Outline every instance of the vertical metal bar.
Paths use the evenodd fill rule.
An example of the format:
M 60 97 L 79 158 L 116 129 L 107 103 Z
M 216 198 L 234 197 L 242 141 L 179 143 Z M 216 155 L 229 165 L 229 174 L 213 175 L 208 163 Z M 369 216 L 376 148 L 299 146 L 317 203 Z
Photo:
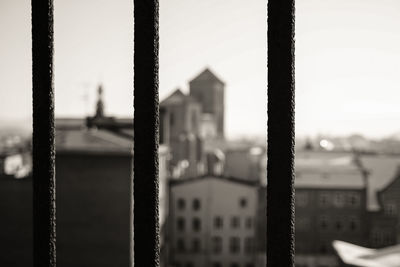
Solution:
M 141 266 L 152 267 L 159 266 L 159 236 L 158 213 L 158 123 L 159 125 L 158 105 L 158 0 L 134 0 L 134 120 L 134 204 L 134 217 L 133 221 L 134 235 L 134 265 L 139 267 Z
M 267 171 L 268 175 L 267 198 L 267 267 L 273 267 L 294 266 L 294 0 L 268 0 L 268 7 L 268 162 Z
M 56 221 L 55 216 L 56 212 L 55 201 L 55 173 L 54 164 L 55 160 L 54 139 L 54 112 L 53 77 L 53 0 L 31 0 L 32 16 L 32 63 L 33 85 L 33 193 L 33 235 L 34 245 L 33 252 L 34 266 L 56 266 Z

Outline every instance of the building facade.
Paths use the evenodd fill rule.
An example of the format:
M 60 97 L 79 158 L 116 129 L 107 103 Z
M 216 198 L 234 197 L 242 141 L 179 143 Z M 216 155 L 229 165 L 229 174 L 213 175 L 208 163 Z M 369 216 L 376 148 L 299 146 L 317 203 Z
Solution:
M 332 246 L 333 240 L 341 240 L 362 245 L 366 244 L 368 233 L 366 202 L 366 180 L 363 173 L 355 163 L 352 155 L 332 154 L 315 157 L 311 152 L 300 154 L 296 159 L 295 200 L 296 210 L 295 215 L 296 239 L 295 243 L 296 251 L 295 262 L 298 267 L 338 266 L 338 260 Z
M 239 179 L 211 176 L 204 176 L 195 178 L 171 181 L 170 188 L 170 207 L 169 230 L 170 249 L 169 260 L 170 266 L 183 267 L 254 267 L 256 262 L 255 238 L 256 218 L 258 201 L 256 185 Z

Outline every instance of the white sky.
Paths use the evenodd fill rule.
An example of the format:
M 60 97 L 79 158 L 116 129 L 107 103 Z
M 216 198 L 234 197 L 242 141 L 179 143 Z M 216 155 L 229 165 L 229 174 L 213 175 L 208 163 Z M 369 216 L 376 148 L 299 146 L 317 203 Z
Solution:
M 357 132 L 368 136 L 377 137 L 391 134 L 400 130 L 400 111 L 398 85 L 400 66 L 400 0 L 296 0 L 296 135 L 335 134 L 349 134 Z M 228 136 L 247 134 L 265 134 L 266 122 L 266 0 L 160 0 L 160 93 L 161 99 L 178 87 L 187 92 L 187 82 L 208 66 L 226 83 L 226 129 Z M 124 116 L 132 114 L 133 60 L 133 0 L 55 0 L 55 68 L 56 116 L 82 116 L 93 112 L 97 83 L 102 82 L 105 90 L 106 112 L 111 115 Z M 30 1 L 16 0 L 0 0 L 0 119 L 17 119 L 29 117 L 31 113 L 31 70 Z

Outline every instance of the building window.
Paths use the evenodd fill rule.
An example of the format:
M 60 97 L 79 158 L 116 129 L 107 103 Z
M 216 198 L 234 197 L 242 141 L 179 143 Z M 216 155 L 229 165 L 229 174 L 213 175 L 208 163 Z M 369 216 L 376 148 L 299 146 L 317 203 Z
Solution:
M 351 216 L 353 217 L 350 217 L 350 219 L 349 226 L 351 231 L 355 231 L 358 230 L 359 226 L 359 220 L 355 217 Z
M 179 238 L 178 240 L 177 238 L 177 251 L 180 252 L 185 252 L 185 244 L 183 239 Z
M 195 232 L 199 232 L 201 229 L 201 220 L 199 218 L 195 217 L 194 219 L 193 217 L 192 223 L 192 227 Z
M 321 230 L 326 230 L 328 227 L 328 220 L 327 216 L 323 215 L 321 217 L 320 215 L 319 222 L 319 226 Z
M 192 240 L 192 251 L 195 253 L 197 253 L 201 251 L 201 244 L 200 239 L 196 238 Z
M 222 252 L 222 238 L 218 236 L 214 236 L 213 238 L 212 236 L 212 250 L 214 254 L 218 254 Z
M 244 250 L 246 254 L 252 254 L 253 252 L 253 238 L 251 237 L 246 237 L 244 240 Z
M 231 236 L 229 246 L 231 254 L 232 253 L 239 253 L 240 251 L 240 241 L 239 237 L 232 237 Z
M 241 208 L 245 208 L 247 205 L 247 199 L 243 197 L 239 199 L 239 205 Z
M 231 219 L 231 227 L 234 228 L 239 228 L 240 226 L 240 218 L 237 216 L 233 216 Z
M 384 213 L 389 216 L 395 216 L 397 213 L 396 205 L 393 203 L 386 203 L 384 206 Z
M 350 193 L 347 197 L 347 201 L 349 206 L 352 207 L 359 207 L 360 203 L 360 196 L 356 193 Z
M 184 199 L 180 198 L 179 198 L 177 202 L 178 211 L 179 210 L 184 210 L 185 208 L 185 204 L 186 204 Z
M 344 194 L 341 192 L 336 192 L 334 195 L 333 203 L 335 207 L 343 207 L 345 203 L 344 200 Z
M 221 229 L 223 226 L 223 218 L 219 216 L 216 216 L 214 219 L 214 228 L 219 229 Z
M 330 198 L 329 194 L 325 192 L 321 192 L 319 195 L 319 203 L 321 207 L 327 207 L 329 204 L 329 198 Z
M 185 230 L 185 219 L 182 217 L 178 217 L 177 220 L 177 230 L 181 232 Z
M 296 205 L 300 207 L 304 207 L 307 206 L 308 202 L 308 196 L 307 192 L 296 192 L 295 197 Z
M 339 219 L 341 218 L 337 219 L 335 223 L 335 227 L 337 231 L 341 231 L 343 228 L 343 224 L 341 219 Z
M 321 244 L 320 249 L 320 253 L 322 254 L 326 254 L 328 250 L 326 244 Z
M 193 210 L 198 211 L 200 208 L 201 207 L 200 200 L 196 198 L 196 199 L 193 200 L 192 205 Z
M 253 225 L 253 218 L 251 217 L 247 217 L 245 223 L 245 225 L 247 229 L 251 229 Z

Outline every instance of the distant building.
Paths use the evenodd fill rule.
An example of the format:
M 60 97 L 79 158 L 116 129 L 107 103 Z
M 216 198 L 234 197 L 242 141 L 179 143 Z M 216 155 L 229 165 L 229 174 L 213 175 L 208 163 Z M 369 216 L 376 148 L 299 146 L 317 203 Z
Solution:
M 170 188 L 170 206 L 169 229 L 170 250 L 169 259 L 170 266 L 181 267 L 191 266 L 196 267 L 210 266 L 214 267 L 225 266 L 255 267 L 256 261 L 255 239 L 258 202 L 257 184 L 239 179 L 213 176 L 205 176 L 188 179 L 180 179 L 171 181 Z
M 57 130 L 56 135 L 56 166 L 57 200 L 57 265 L 62 266 L 94 266 L 103 264 L 115 266 L 125 266 L 129 264 L 130 227 L 131 174 L 132 170 L 133 144 L 132 140 L 118 136 L 106 130 L 86 129 L 78 130 Z
M 296 153 L 296 266 L 339 266 L 340 262 L 332 246 L 332 240 L 340 240 L 361 246 L 376 248 L 382 248 L 394 245 L 399 243 L 399 232 L 400 182 L 400 176 L 398 170 L 400 163 L 400 156 L 389 155 L 357 154 L 346 152 L 304 151 Z M 314 232 L 310 236 L 310 231 Z
M 378 193 L 378 201 L 381 207 L 380 211 L 375 213 L 371 217 L 370 246 L 376 248 L 380 248 L 400 244 L 400 170 L 399 165 L 397 172 L 393 179 L 381 190 Z
M 367 219 L 369 229 L 368 236 L 368 247 L 375 248 L 381 248 L 391 246 L 400 243 L 400 230 L 399 226 L 400 218 L 400 195 L 399 178 L 400 156 L 390 155 L 363 155 L 360 157 L 362 165 L 368 173 L 368 196 L 367 200 L 368 220 Z
M 261 180 L 266 179 L 266 152 L 264 148 L 260 147 L 254 147 L 244 146 L 246 147 L 234 148 L 229 148 L 225 150 L 225 158 L 224 175 L 229 176 L 237 177 L 246 180 L 255 181 L 260 182 Z
M 92 265 L 125 266 L 129 264 L 131 229 L 130 220 L 132 211 L 130 204 L 132 195 L 133 145 L 133 118 L 122 119 L 106 116 L 102 96 L 103 89 L 100 85 L 98 92 L 98 98 L 95 115 L 84 120 L 74 119 L 56 119 L 56 156 L 57 194 L 58 264 L 62 265 L 87 266 Z M 167 187 L 169 148 L 163 144 L 159 146 L 159 220 L 161 231 L 161 245 L 164 246 L 164 224 L 168 215 L 168 185 Z
M 190 96 L 197 100 L 202 105 L 201 130 L 203 137 L 208 138 L 216 138 L 214 137 L 224 138 L 224 112 L 225 106 L 224 102 L 225 88 L 225 83 L 219 79 L 216 75 L 207 68 L 205 70 L 189 82 L 190 88 Z
M 104 107 L 104 103 L 97 106 L 96 114 L 92 117 L 76 119 L 68 118 L 56 119 L 56 150 L 57 224 L 57 266 L 128 266 L 131 253 L 130 246 L 132 236 L 131 219 L 132 210 L 131 203 L 132 194 L 133 146 L 133 118 L 121 119 L 108 117 L 101 111 Z M 0 228 L 8 231 L 0 231 L 0 246 L 3 250 L 0 256 L 0 266 L 28 266 L 32 264 L 32 179 L 15 179 L 0 174 L 0 212 L 2 216 L 0 223 Z M 161 246 L 164 247 L 165 223 L 168 214 L 168 192 L 167 179 L 169 175 L 167 170 L 169 154 L 168 146 L 160 145 L 159 150 L 159 179 L 160 205 L 159 209 L 161 234 Z
M 172 176 L 177 176 L 192 177 L 200 175 L 204 173 L 204 160 L 203 141 L 200 135 L 200 121 L 202 109 L 200 104 L 193 98 L 184 94 L 178 89 L 160 103 L 160 143 L 170 147 L 171 159 L 170 163 Z
M 328 152 L 313 152 L 308 151 L 296 154 L 295 167 L 296 176 L 295 183 L 295 208 L 295 225 L 296 233 L 295 248 L 296 252 L 295 259 L 296 267 L 315 267 L 324 266 L 329 267 L 338 266 L 338 259 L 331 244 L 333 240 L 340 239 L 355 243 L 365 244 L 368 229 L 365 223 L 367 217 L 366 204 L 366 186 L 364 174 L 354 162 L 353 155 Z M 266 201 L 265 194 L 259 201 Z M 259 247 L 263 247 L 262 241 Z M 263 227 L 261 223 L 260 230 Z

